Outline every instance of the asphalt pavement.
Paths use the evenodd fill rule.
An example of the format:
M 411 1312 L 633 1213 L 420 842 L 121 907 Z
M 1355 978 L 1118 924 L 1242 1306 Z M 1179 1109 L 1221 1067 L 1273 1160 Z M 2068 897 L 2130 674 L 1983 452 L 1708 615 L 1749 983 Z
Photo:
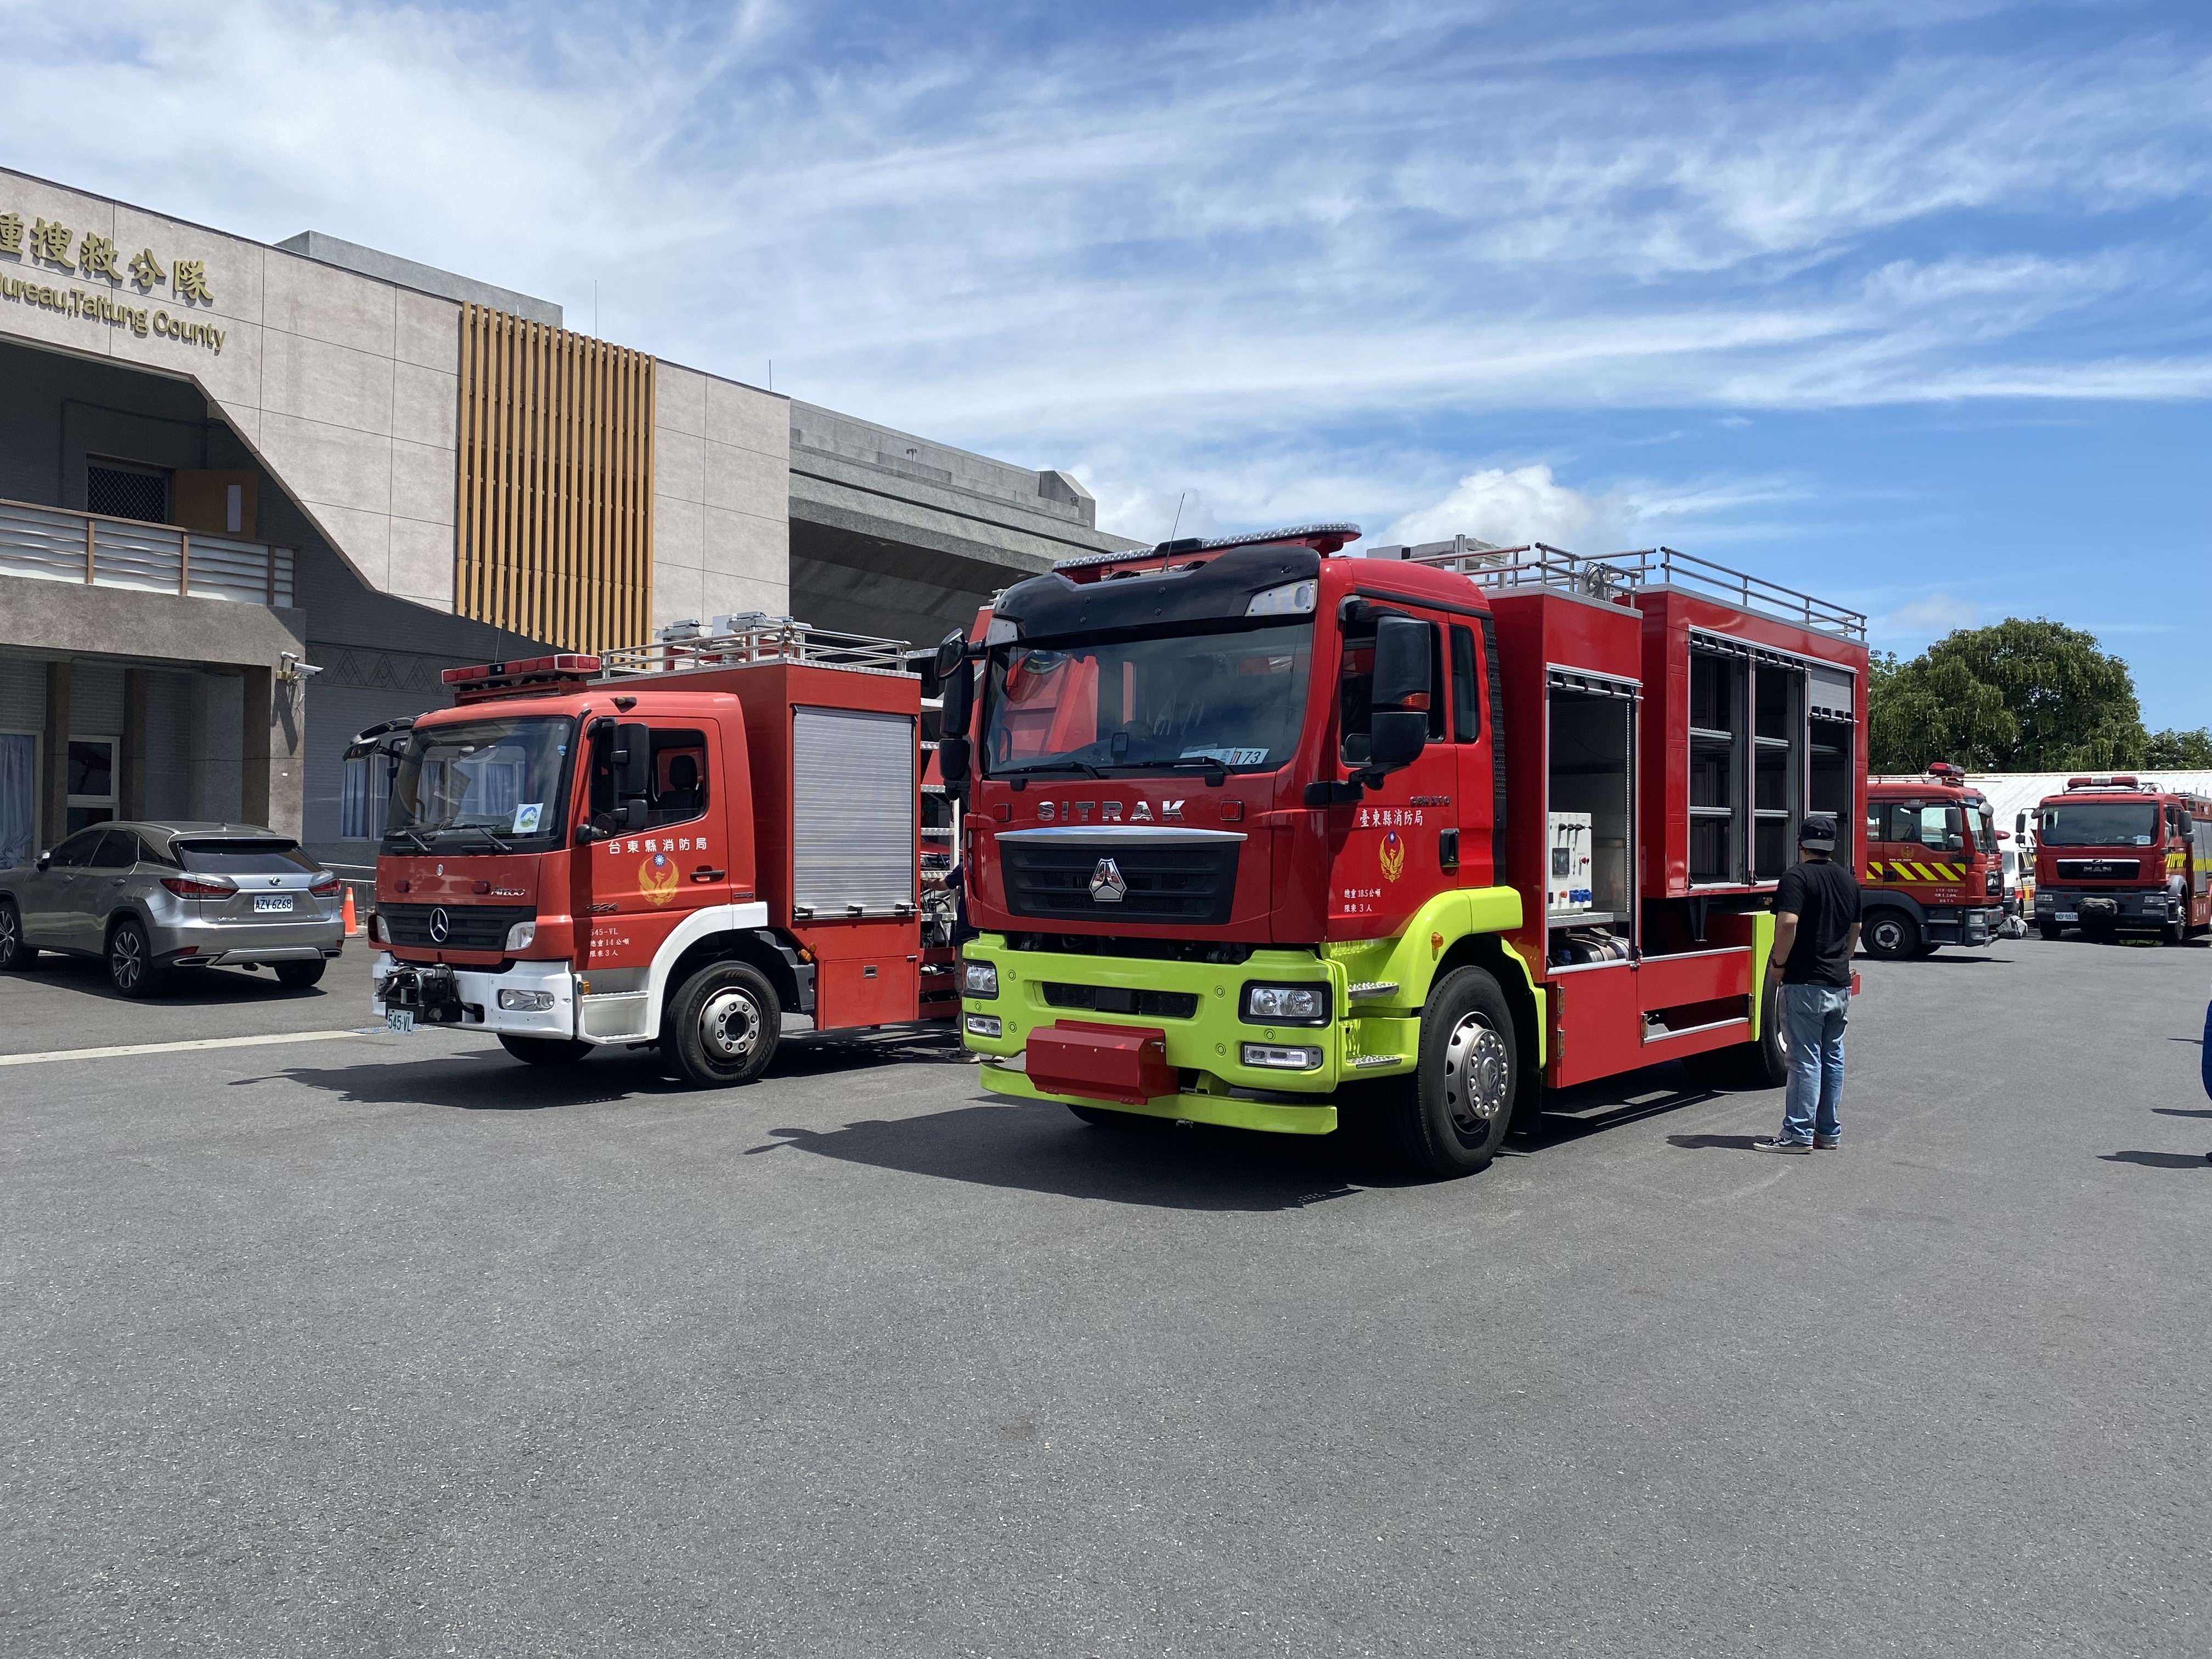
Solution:
M 313 1040 L 0 1065 L 0 1653 L 256 1655 L 2201 1654 L 2209 1650 L 2211 1111 L 2196 1076 L 2212 951 L 2027 941 L 1863 968 L 1839 1151 L 1786 1159 L 1747 1150 L 1779 1121 L 1779 1093 L 1710 1093 L 1669 1067 L 1565 1097 L 1486 1173 L 1450 1184 L 1403 1182 L 1335 1145 L 1204 1130 L 1086 1128 L 1061 1110 L 985 1095 L 955 1049 L 933 1036 L 794 1043 L 755 1088 L 694 1094 L 641 1054 L 532 1071 L 479 1036 L 346 1033 L 366 1024 L 365 955 L 355 950 L 318 993 L 202 983 L 171 1006 L 115 1002 L 89 969 L 0 978 L 5 1054 L 302 1032 Z

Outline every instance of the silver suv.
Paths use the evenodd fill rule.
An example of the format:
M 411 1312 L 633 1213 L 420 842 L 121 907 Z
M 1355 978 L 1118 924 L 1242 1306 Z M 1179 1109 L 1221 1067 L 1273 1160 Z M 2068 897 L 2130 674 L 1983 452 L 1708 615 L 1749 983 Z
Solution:
M 125 996 L 145 996 L 158 989 L 173 967 L 269 964 L 287 987 L 312 987 L 343 946 L 343 884 L 287 837 L 257 826 L 211 823 L 110 823 L 81 830 L 28 865 L 0 872 L 0 969 L 30 966 L 41 949 L 105 957 L 113 988 Z

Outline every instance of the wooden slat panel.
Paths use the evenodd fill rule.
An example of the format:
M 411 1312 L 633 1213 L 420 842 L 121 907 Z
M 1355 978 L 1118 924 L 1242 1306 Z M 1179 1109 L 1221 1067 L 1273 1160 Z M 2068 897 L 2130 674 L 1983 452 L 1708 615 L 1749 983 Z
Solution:
M 591 651 L 647 642 L 651 618 L 653 418 L 657 365 L 649 356 L 470 304 L 462 315 L 459 514 L 455 579 L 456 611 L 550 644 Z

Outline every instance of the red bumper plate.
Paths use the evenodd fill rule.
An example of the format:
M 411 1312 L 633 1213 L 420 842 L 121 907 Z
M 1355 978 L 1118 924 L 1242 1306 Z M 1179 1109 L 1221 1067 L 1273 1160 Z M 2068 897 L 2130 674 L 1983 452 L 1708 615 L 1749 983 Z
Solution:
M 1026 1043 L 1025 1074 L 1042 1093 L 1134 1105 L 1178 1091 L 1177 1073 L 1165 1062 L 1164 1030 L 1060 1020 L 1049 1027 L 1033 1030 Z

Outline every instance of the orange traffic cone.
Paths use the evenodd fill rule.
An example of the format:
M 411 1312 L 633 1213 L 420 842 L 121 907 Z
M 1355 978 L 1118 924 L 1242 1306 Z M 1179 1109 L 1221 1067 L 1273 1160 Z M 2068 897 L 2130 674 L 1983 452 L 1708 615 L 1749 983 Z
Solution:
M 346 936 L 358 936 L 359 929 L 353 887 L 349 883 L 343 890 L 343 930 Z

